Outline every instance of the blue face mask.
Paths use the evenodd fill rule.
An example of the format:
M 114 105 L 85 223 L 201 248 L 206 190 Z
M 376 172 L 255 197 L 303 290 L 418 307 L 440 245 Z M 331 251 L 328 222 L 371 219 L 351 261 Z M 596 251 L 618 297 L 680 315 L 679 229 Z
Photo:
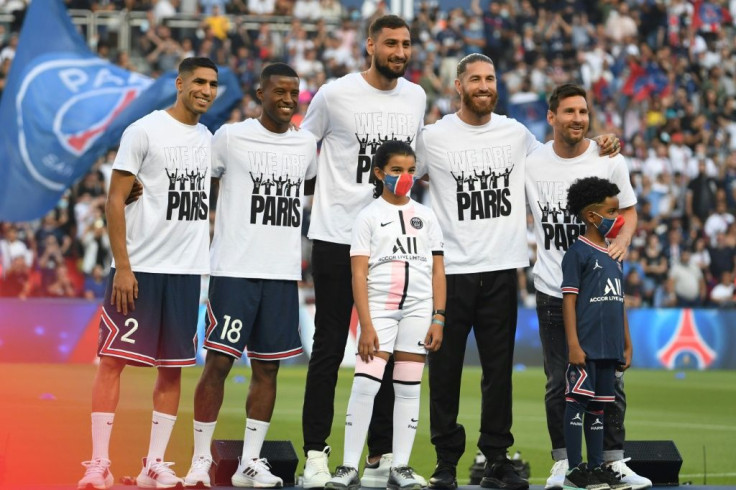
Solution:
M 395 175 L 385 174 L 384 177 L 383 183 L 386 188 L 395 195 L 401 197 L 409 195 L 411 189 L 416 179 L 413 174 L 403 173 L 397 176 Z
M 599 214 L 594 212 L 594 213 L 601 218 L 601 223 L 598 225 L 596 227 L 603 237 L 610 239 L 614 239 L 618 234 L 623 226 L 625 221 L 623 215 L 619 215 L 614 219 L 604 217 Z

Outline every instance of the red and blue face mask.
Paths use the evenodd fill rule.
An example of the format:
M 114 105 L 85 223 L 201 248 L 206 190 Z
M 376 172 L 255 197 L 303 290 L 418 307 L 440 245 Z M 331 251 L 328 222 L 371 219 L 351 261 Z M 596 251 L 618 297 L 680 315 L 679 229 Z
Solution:
M 397 176 L 395 175 L 385 174 L 383 183 L 386 188 L 395 195 L 401 197 L 409 195 L 411 189 L 416 179 L 413 174 L 403 173 Z
M 601 223 L 596 226 L 596 227 L 603 237 L 609 239 L 615 239 L 623 226 L 625 222 L 624 216 L 620 214 L 614 219 L 604 217 L 599 214 L 594 212 L 594 213 L 601 218 Z

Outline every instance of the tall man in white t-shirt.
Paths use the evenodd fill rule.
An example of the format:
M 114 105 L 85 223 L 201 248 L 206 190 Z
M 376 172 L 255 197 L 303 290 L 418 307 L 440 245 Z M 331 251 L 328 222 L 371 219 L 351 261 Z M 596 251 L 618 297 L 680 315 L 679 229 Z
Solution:
M 429 482 L 430 488 L 452 489 L 457 487 L 456 466 L 465 449 L 465 428 L 458 423 L 459 394 L 467 337 L 472 329 L 476 338 L 483 375 L 481 387 L 481 425 L 478 446 L 487 460 L 481 487 L 514 490 L 527 489 L 529 483 L 517 474 L 505 453 L 514 441 L 511 431 L 512 419 L 512 367 L 517 315 L 517 268 L 528 267 L 524 177 L 527 156 L 541 145 L 521 123 L 493 112 L 497 99 L 495 68 L 491 59 L 481 54 L 470 54 L 458 63 L 455 87 L 461 98 L 460 110 L 424 128 L 419 137 L 417 152 L 417 175 L 429 174 L 431 205 L 439 220 L 445 239 L 445 263 L 447 282 L 447 297 L 445 339 L 440 350 L 429 355 L 430 411 L 431 439 L 437 453 L 437 467 Z
M 114 259 L 102 309 L 98 352 L 100 360 L 93 386 L 92 407 L 92 430 L 93 452 L 91 460 L 83 463 L 87 471 L 79 483 L 79 488 L 110 488 L 114 480 L 110 472 L 109 442 L 120 393 L 121 373 L 127 364 L 158 367 L 158 372 L 153 394 L 153 415 L 149 450 L 137 479 L 138 487 L 169 488 L 183 484 L 163 458 L 177 414 L 180 395 L 181 367 L 194 365 L 201 275 L 209 273 L 209 179 L 199 179 L 210 172 L 211 132 L 198 121 L 214 101 L 217 90 L 217 67 L 208 58 L 187 58 L 181 62 L 176 82 L 177 98 L 174 106 L 166 110 L 153 112 L 130 125 L 124 132 L 114 165 L 106 209 L 111 246 Z M 137 202 L 125 205 L 136 177 L 147 190 Z M 198 179 L 184 188 L 172 184 L 168 175 L 176 173 L 185 180 Z
M 234 487 L 281 487 L 284 481 L 270 473 L 268 463 L 259 456 L 274 410 L 279 361 L 300 355 L 298 283 L 301 278 L 301 233 L 305 180 L 313 178 L 316 172 L 316 140 L 310 132 L 290 130 L 291 119 L 297 109 L 299 78 L 292 68 L 282 63 L 275 63 L 263 68 L 257 95 L 263 106 L 260 118 L 222 126 L 212 139 L 212 177 L 220 179 L 220 188 L 211 252 L 211 271 L 205 344 L 208 350 L 205 366 L 195 392 L 194 403 L 194 454 L 191 468 L 185 479 L 186 486 L 210 485 L 209 471 L 212 463 L 210 445 L 224 394 L 224 384 L 235 360 L 241 357 L 247 346 L 252 373 L 247 399 L 243 449 L 239 467 L 231 479 Z M 253 176 L 260 178 L 262 184 L 256 185 Z
M 331 477 L 328 466 L 329 447 L 327 443 L 333 421 L 335 388 L 339 366 L 344 354 L 353 306 L 350 254 L 351 230 L 357 214 L 372 201 L 373 186 L 372 157 L 380 143 L 387 139 L 402 140 L 414 145 L 425 114 L 426 96 L 421 87 L 402 78 L 412 53 L 408 23 L 396 16 L 388 15 L 377 19 L 370 25 L 366 48 L 371 58 L 371 66 L 367 71 L 347 75 L 320 88 L 311 103 L 301 127 L 315 134 L 322 143 L 318 163 L 318 173 L 308 236 L 313 240 L 312 262 L 316 307 L 314 342 L 308 370 L 303 411 L 304 450 L 307 457 L 303 482 L 304 488 L 321 488 Z M 369 458 L 362 482 L 363 486 L 386 488 L 392 440 L 393 372 L 392 363 L 385 371 L 381 390 L 376 398 L 371 430 L 368 438 Z
M 537 244 L 537 261 L 534 267 L 534 276 L 540 337 L 543 349 L 545 373 L 547 377 L 545 402 L 548 430 L 552 445 L 552 456 L 555 462 L 545 488 L 563 488 L 568 467 L 563 426 L 565 406 L 565 371 L 568 363 L 567 345 L 562 314 L 562 257 L 571 244 L 585 233 L 585 226 L 578 217 L 570 215 L 567 209 L 567 190 L 576 179 L 599 175 L 616 184 L 621 191 L 619 195 L 620 213 L 625 222 L 618 235 L 609 242 L 609 256 L 621 261 L 625 254 L 637 225 L 636 199 L 625 160 L 620 154 L 612 158 L 599 156 L 598 143 L 585 138 L 589 128 L 589 112 L 585 89 L 576 85 L 565 84 L 556 88 L 550 96 L 547 119 L 554 132 L 554 139 L 528 156 L 526 171 L 526 189 L 528 201 L 534 218 L 534 227 Z M 606 405 L 604 457 L 625 482 L 637 489 L 651 487 L 651 482 L 635 473 L 625 464 L 623 450 L 625 432 L 623 422 L 626 405 L 622 373 L 617 378 L 615 390 L 616 401 Z M 628 367 L 632 354 L 630 348 L 626 353 Z

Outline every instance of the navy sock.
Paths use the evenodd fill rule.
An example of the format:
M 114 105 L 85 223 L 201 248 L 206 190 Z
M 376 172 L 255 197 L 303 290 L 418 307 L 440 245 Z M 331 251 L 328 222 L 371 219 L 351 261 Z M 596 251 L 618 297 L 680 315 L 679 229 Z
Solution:
M 603 464 L 604 419 L 604 412 L 602 402 L 589 402 L 584 419 L 584 427 L 588 461 L 588 465 L 591 469 L 599 467 Z
M 567 397 L 564 418 L 564 432 L 569 466 L 571 469 L 580 465 L 582 461 L 582 449 L 583 421 L 585 410 L 585 405 L 574 399 Z

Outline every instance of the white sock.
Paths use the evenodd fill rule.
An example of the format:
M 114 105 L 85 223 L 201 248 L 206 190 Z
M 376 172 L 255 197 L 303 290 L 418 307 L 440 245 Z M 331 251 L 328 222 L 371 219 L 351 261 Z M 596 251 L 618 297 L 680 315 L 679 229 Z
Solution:
M 241 460 L 243 463 L 252 459 L 258 459 L 269 427 L 271 423 L 247 418 L 246 419 L 243 448 Z
M 359 469 L 359 464 L 372 414 L 375 397 L 381 385 L 380 380 L 356 375 L 353 381 L 350 398 L 348 404 L 346 418 L 343 465 Z
M 176 416 L 153 411 L 151 433 L 147 461 L 149 465 L 157 460 L 164 461 L 164 454 L 167 446 L 177 417 Z
M 109 446 L 115 413 L 102 412 L 91 412 L 91 419 L 92 443 L 92 459 L 109 459 Z
M 416 433 L 420 408 L 420 397 L 421 385 L 418 381 L 416 384 L 406 384 L 398 383 L 394 380 L 394 388 L 395 398 L 393 420 L 393 440 L 392 444 L 393 452 L 393 461 L 392 465 L 395 467 L 408 465 Z
M 194 420 L 193 424 L 194 432 L 194 448 L 193 457 L 196 458 L 200 457 L 211 458 L 211 442 L 217 421 L 211 422 L 201 422 Z

